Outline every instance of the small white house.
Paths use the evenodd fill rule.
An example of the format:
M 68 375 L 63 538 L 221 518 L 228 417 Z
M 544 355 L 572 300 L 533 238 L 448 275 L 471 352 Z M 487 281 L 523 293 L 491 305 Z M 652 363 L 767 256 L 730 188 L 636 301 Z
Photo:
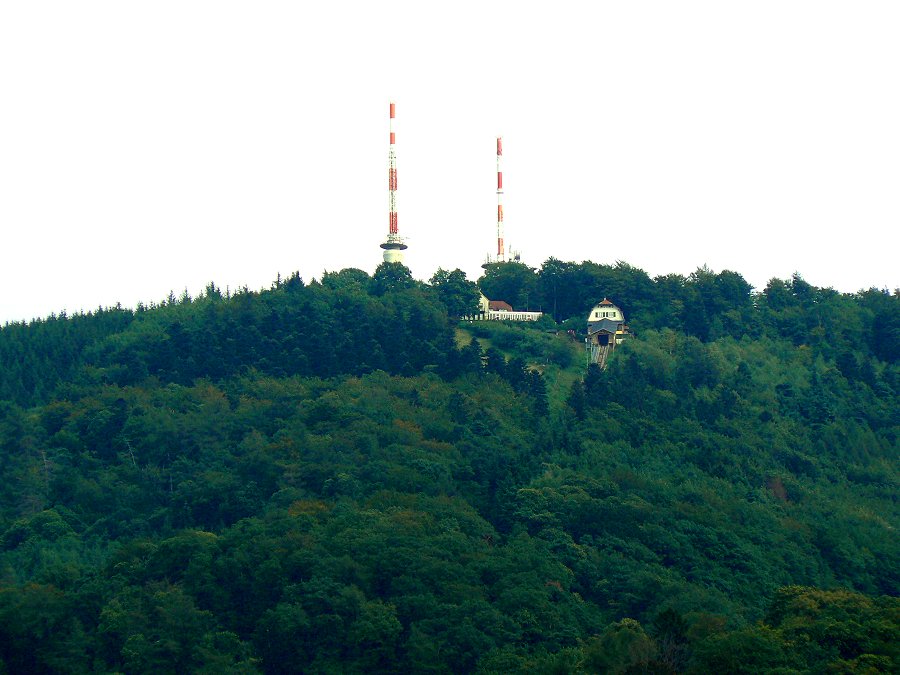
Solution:
M 604 297 L 604 300 L 594 306 L 590 311 L 587 318 L 587 331 L 586 344 L 589 360 L 604 368 L 608 354 L 612 350 L 631 334 L 625 322 L 622 310 Z
M 473 320 L 494 320 L 517 321 L 536 321 L 542 316 L 543 312 L 516 311 L 509 304 L 504 301 L 491 301 L 481 292 L 479 302 L 479 313 L 470 318 Z

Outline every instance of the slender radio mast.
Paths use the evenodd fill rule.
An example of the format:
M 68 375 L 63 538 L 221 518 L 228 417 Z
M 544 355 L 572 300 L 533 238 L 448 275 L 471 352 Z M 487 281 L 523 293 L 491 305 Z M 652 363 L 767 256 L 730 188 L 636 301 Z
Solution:
M 395 114 L 395 103 L 390 102 L 389 137 L 389 230 L 386 241 L 379 246 L 384 250 L 383 256 L 384 262 L 393 263 L 403 263 L 403 251 L 408 248 L 401 238 L 398 233 L 398 223 L 396 198 L 397 184 L 397 175 L 395 145 L 395 133 L 393 129 Z
M 490 255 L 487 256 L 487 260 L 482 266 L 485 270 L 492 267 L 507 262 L 506 255 L 503 226 L 503 207 L 502 203 L 503 189 L 503 185 L 501 165 L 502 151 L 502 137 L 497 137 L 496 141 L 497 183 L 497 249 L 496 258 L 492 259 Z
M 502 152 L 502 138 L 497 136 L 497 198 L 498 202 L 497 219 L 497 262 L 506 262 L 504 239 L 503 236 L 503 209 L 502 200 L 503 190 L 501 164 Z

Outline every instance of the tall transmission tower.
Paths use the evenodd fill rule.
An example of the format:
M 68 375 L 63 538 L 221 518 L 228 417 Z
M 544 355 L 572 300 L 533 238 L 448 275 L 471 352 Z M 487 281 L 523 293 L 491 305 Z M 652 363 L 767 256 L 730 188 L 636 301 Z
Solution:
M 501 164 L 502 154 L 502 138 L 497 136 L 497 198 L 498 202 L 497 217 L 497 262 L 506 262 L 504 238 L 503 237 L 503 207 L 502 203 L 503 187 Z
M 393 263 L 403 263 L 403 251 L 408 248 L 399 235 L 398 230 L 397 203 L 396 195 L 397 189 L 397 175 L 395 145 L 395 134 L 393 126 L 395 117 L 395 103 L 391 102 L 390 107 L 389 132 L 389 230 L 386 240 L 380 246 L 384 251 L 383 256 L 384 262 Z
M 502 153 L 502 137 L 497 137 L 496 142 L 497 184 L 496 195 L 497 193 L 497 247 L 496 258 L 489 254 L 482 268 L 488 269 L 508 261 L 504 237 L 503 190 L 503 176 L 501 167 Z M 518 254 L 512 251 L 511 255 L 513 260 L 518 260 Z

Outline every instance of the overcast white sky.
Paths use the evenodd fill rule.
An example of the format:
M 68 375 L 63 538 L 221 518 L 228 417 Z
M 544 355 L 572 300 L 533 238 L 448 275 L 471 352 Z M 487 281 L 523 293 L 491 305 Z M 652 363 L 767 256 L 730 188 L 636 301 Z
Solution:
M 439 267 L 464 269 L 475 279 L 485 255 L 495 247 L 495 136 L 504 136 L 506 239 L 534 267 L 549 257 L 607 263 L 624 260 L 652 274 L 689 273 L 702 265 L 741 272 L 755 287 L 798 270 L 809 282 L 846 291 L 900 284 L 900 2 L 892 1 L 618 2 L 190 2 L 43 2 L 0 2 L 0 323 L 105 305 L 156 301 L 186 288 L 195 295 L 207 282 L 258 289 L 297 269 L 306 280 L 348 266 L 374 271 L 387 227 L 387 103 L 397 101 L 399 231 L 410 239 L 406 261 L 416 277 L 426 279 Z

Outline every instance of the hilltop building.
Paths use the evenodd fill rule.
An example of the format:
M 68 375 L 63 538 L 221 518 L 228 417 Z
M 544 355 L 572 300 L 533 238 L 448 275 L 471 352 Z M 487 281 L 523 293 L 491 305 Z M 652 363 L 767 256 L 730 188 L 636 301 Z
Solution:
M 474 320 L 494 320 L 517 321 L 536 321 L 544 314 L 541 312 L 519 311 L 514 310 L 507 302 L 500 300 L 491 301 L 481 292 L 479 303 L 479 312 L 469 319 Z
M 590 311 L 587 318 L 587 336 L 585 340 L 589 363 L 597 363 L 601 368 L 605 366 L 609 354 L 631 334 L 624 318 L 623 311 L 605 297 L 601 302 L 595 305 Z

